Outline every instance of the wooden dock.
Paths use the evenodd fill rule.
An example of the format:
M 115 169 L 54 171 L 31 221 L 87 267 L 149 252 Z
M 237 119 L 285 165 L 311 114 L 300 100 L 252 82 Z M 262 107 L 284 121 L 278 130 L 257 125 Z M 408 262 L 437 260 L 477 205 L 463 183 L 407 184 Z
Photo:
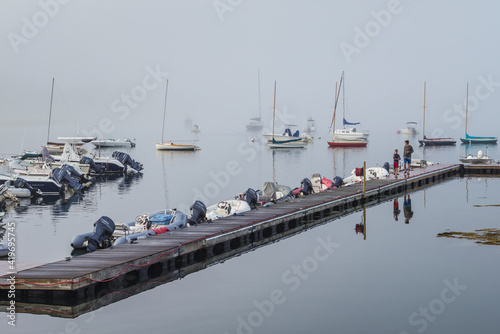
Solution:
M 372 206 L 399 196 L 403 193 L 416 191 L 442 182 L 467 175 L 500 175 L 500 165 L 472 166 L 440 164 L 413 170 L 407 179 L 400 174 L 399 178 L 390 177 L 366 182 L 366 195 L 362 194 L 362 183 L 315 194 L 217 220 L 211 223 L 195 226 L 144 239 L 134 244 L 125 244 L 57 262 L 44 264 L 16 272 L 16 306 L 30 313 L 56 313 L 60 316 L 74 317 L 102 306 L 102 297 L 114 291 L 129 291 L 116 298 L 110 298 L 106 304 L 124 298 L 134 291 L 138 292 L 152 288 L 162 282 L 178 278 L 223 260 L 305 230 L 362 209 L 363 205 Z M 0 276 L 0 305 L 8 305 L 9 275 Z

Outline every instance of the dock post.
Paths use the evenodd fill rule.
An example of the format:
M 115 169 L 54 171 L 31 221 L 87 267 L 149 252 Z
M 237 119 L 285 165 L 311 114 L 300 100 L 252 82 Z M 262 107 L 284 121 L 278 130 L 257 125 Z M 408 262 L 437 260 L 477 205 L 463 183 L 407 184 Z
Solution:
M 363 239 L 366 240 L 366 161 L 364 161 L 363 164 Z
M 366 192 L 366 163 L 364 160 L 363 165 L 363 197 L 365 200 Z

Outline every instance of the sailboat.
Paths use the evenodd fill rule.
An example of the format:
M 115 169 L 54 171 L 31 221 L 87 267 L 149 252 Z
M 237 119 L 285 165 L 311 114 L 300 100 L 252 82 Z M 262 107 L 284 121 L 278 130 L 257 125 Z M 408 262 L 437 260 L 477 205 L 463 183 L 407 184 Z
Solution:
M 177 144 L 170 140 L 171 141 L 165 141 L 164 139 L 165 121 L 167 101 L 168 85 L 168 79 L 166 85 L 165 101 L 164 105 L 163 122 L 162 135 L 162 139 L 160 143 L 156 143 L 156 149 L 159 150 L 182 151 L 193 151 L 201 149 L 197 146 L 192 144 Z
M 277 140 L 274 135 L 275 116 L 276 94 L 276 82 L 275 80 L 274 93 L 273 116 L 273 127 L 272 140 L 268 142 L 269 147 L 272 148 L 303 148 L 305 147 L 305 143 L 303 142 L 302 138 L 298 137 L 288 137 L 293 139 L 279 140 Z
M 258 76 L 259 96 L 259 113 L 258 117 L 251 118 L 249 122 L 246 124 L 246 128 L 249 130 L 260 130 L 263 128 L 263 124 L 261 118 L 261 101 L 260 82 L 260 73 L 258 70 Z
M 422 130 L 423 135 L 422 140 L 418 140 L 420 144 L 420 145 L 431 146 L 436 146 L 455 145 L 456 141 L 452 138 L 427 138 L 425 135 L 425 113 L 426 91 L 426 84 L 424 81 L 424 96 L 423 117 L 423 132 Z
M 369 135 L 367 131 L 363 132 L 359 132 L 356 128 L 351 126 L 359 125 L 361 122 L 348 122 L 345 117 L 345 91 L 344 86 L 345 88 L 344 72 L 342 72 L 341 82 L 343 97 L 343 125 L 342 129 L 334 129 L 334 137 L 338 140 L 348 141 L 349 140 L 356 140 L 367 139 L 368 135 Z
M 54 93 L 55 79 L 54 77 L 52 80 L 52 86 L 51 90 L 50 103 L 48 123 L 47 138 L 46 145 L 42 145 L 42 148 L 46 148 L 50 154 L 58 154 L 62 153 L 64 148 L 65 144 L 64 142 L 53 142 L 49 141 L 50 139 L 50 135 L 51 119 Z M 76 150 L 80 150 L 82 145 L 87 142 L 89 142 L 96 139 L 96 137 L 82 137 L 82 141 L 75 143 Z
M 364 147 L 368 144 L 366 138 L 360 137 L 356 138 L 352 137 L 349 139 L 344 139 L 344 137 L 338 135 L 338 130 L 334 130 L 332 134 L 332 141 L 329 141 L 328 143 L 330 147 Z M 335 98 L 334 111 L 331 125 L 330 129 L 335 129 L 336 117 L 336 111 L 340 92 L 339 92 L 343 82 L 344 77 L 342 72 L 342 76 L 340 81 L 340 85 L 337 91 L 337 84 L 335 91 Z
M 465 138 L 460 138 L 460 139 L 463 143 L 476 144 L 474 143 L 483 144 L 489 143 L 492 144 L 496 144 L 499 138 L 495 137 L 485 137 L 473 136 L 469 136 L 467 131 L 468 113 L 468 88 L 469 86 L 467 82 L 467 90 L 466 108 L 466 112 L 465 133 Z

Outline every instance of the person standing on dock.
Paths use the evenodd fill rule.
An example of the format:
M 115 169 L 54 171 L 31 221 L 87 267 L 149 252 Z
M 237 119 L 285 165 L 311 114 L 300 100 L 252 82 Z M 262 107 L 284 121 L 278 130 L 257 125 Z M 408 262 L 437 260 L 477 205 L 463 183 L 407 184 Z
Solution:
M 404 159 L 404 164 L 405 174 L 409 176 L 410 167 L 411 161 L 411 155 L 414 151 L 412 146 L 409 144 L 409 140 L 405 140 L 404 153 L 403 155 Z
M 395 176 L 397 179 L 399 167 L 399 162 L 401 158 L 399 154 L 397 149 L 395 149 L 395 151 L 393 155 L 393 167 Z

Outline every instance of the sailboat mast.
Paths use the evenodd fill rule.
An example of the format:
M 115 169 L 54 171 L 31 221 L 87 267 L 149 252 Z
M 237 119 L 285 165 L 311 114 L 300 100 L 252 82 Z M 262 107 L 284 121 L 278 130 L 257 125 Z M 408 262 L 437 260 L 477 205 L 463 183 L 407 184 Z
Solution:
M 259 121 L 263 120 L 261 118 L 261 97 L 260 80 L 260 70 L 258 70 L 258 87 L 259 91 L 258 89 L 259 95 Z
M 340 93 L 340 89 L 342 86 L 343 77 L 342 75 L 338 89 L 337 88 L 337 82 L 336 84 L 335 95 L 334 112 L 330 128 L 334 133 L 335 129 L 335 126 L 336 110 Z M 332 130 L 332 126 L 333 124 L 333 128 Z
M 343 129 L 345 129 L 345 122 L 344 124 L 345 116 L 345 82 L 343 86 L 342 85 L 343 101 Z M 344 72 L 342 72 L 342 80 L 344 77 Z
M 424 82 L 424 98 L 423 115 L 423 138 L 421 139 L 425 140 L 425 111 L 426 95 L 426 82 Z
M 167 102 L 168 84 L 168 80 L 167 78 L 166 87 L 165 97 L 164 104 L 163 122 L 162 132 L 162 136 L 161 143 L 165 142 L 164 141 L 164 134 L 165 124 L 166 110 Z
M 276 82 L 275 80 L 274 91 L 274 96 L 273 113 L 273 130 L 272 135 L 273 141 L 274 143 L 274 135 L 275 131 L 274 133 L 275 127 L 275 112 L 276 96 Z
M 465 130 L 465 134 L 467 134 L 467 130 L 468 114 L 468 96 L 469 84 L 467 81 L 467 88 L 466 105 L 466 119 Z
M 55 78 L 53 78 L 51 92 L 50 104 L 49 115 L 48 124 L 47 141 L 47 145 L 49 142 L 50 129 L 51 121 L 51 115 L 52 111 L 53 97 L 54 88 Z

